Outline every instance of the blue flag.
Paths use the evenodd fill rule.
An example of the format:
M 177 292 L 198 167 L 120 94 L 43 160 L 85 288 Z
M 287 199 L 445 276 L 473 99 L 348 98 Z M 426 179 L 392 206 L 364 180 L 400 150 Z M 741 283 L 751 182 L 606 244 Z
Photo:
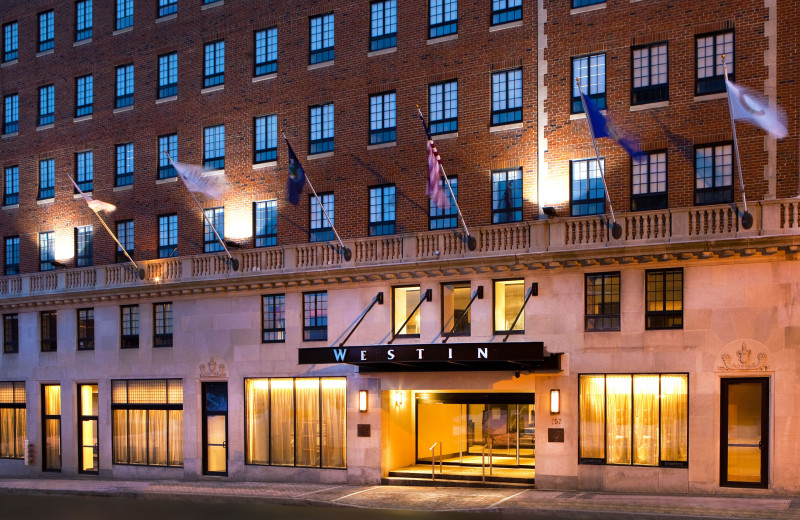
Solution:
M 286 141 L 288 149 L 289 164 L 287 185 L 288 197 L 291 204 L 298 205 L 300 196 L 303 190 L 305 183 L 305 174 L 304 170 L 287 139 Z
M 639 148 L 635 140 L 622 134 L 612 123 L 607 117 L 603 115 L 591 99 L 585 96 L 581 88 L 581 95 L 584 105 L 588 122 L 595 138 L 606 137 L 616 141 L 632 158 L 641 158 L 646 155 Z

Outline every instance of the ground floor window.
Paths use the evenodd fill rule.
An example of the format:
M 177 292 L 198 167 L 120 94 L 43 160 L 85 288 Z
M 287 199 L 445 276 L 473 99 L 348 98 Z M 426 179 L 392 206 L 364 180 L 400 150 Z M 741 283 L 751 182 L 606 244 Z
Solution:
M 600 374 L 596 375 L 580 375 L 579 383 L 579 462 L 584 463 L 656 466 L 674 466 L 685 467 L 688 463 L 688 374 Z
M 342 377 L 325 378 L 267 378 L 246 380 L 246 460 L 248 464 L 337 468 L 346 468 L 346 379 Z
M 26 391 L 24 382 L 0 382 L 0 458 L 7 458 L 22 459 L 26 434 Z

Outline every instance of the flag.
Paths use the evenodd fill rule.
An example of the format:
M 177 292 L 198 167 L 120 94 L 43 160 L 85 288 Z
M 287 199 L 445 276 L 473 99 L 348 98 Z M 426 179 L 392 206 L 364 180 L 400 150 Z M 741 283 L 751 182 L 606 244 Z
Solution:
M 763 96 L 731 82 L 726 79 L 728 98 L 733 119 L 747 121 L 761 128 L 771 135 L 779 139 L 786 137 L 787 132 L 785 115 L 781 109 L 773 110 L 767 107 L 767 101 L 758 99 Z
M 305 174 L 304 170 L 287 139 L 285 139 L 287 144 L 288 150 L 289 165 L 288 172 L 287 187 L 288 197 L 291 204 L 298 205 L 300 196 L 303 190 L 305 183 Z
M 632 158 L 643 158 L 645 155 L 639 148 L 635 140 L 625 135 L 619 131 L 605 115 L 603 115 L 591 99 L 586 96 L 581 88 L 581 96 L 585 109 L 588 123 L 591 127 L 595 138 L 606 137 L 616 141 Z
M 196 193 L 202 193 L 210 198 L 219 199 L 222 197 L 225 191 L 225 179 L 224 175 L 204 175 L 206 169 L 202 166 L 183 163 L 175 162 L 168 156 L 170 162 L 175 169 L 178 175 L 183 181 L 189 191 Z
M 72 177 L 68 175 L 71 181 L 77 190 L 82 196 L 86 202 L 90 209 L 96 212 L 103 211 L 110 213 L 116 210 L 116 206 L 112 204 L 108 203 L 98 200 L 94 199 L 90 196 L 84 193 L 72 178 Z
M 426 187 L 426 194 L 439 209 L 448 209 L 450 204 L 443 181 L 443 177 L 440 163 L 441 159 L 427 125 L 420 112 L 420 117 L 427 137 L 428 177 Z

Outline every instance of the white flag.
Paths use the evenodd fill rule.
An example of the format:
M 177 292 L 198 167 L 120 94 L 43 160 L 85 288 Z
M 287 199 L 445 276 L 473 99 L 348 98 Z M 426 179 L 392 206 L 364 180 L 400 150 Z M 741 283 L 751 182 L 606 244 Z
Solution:
M 82 196 L 86 202 L 90 209 L 96 212 L 103 211 L 110 213 L 116 210 L 116 206 L 112 204 L 108 203 L 98 200 L 94 199 L 90 196 L 84 193 L 72 178 L 72 177 L 68 175 L 71 181 L 77 190 Z
M 747 121 L 758 126 L 773 136 L 779 139 L 786 137 L 787 133 L 786 122 L 786 116 L 780 108 L 773 110 L 768 107 L 768 103 L 759 94 L 726 80 L 726 86 L 733 119 Z
M 225 178 L 223 174 L 215 175 L 203 175 L 207 171 L 203 166 L 176 162 L 169 159 L 175 168 L 178 175 L 183 181 L 189 191 L 197 193 L 202 193 L 214 199 L 220 199 L 225 191 Z

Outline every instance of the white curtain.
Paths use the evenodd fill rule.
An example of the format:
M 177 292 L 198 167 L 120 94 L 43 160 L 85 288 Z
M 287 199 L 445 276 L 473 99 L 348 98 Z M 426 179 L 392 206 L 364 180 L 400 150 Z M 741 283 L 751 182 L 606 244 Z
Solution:
M 269 432 L 269 396 L 267 379 L 247 379 L 246 384 L 246 411 L 247 423 L 246 428 L 247 464 L 269 464 L 268 448 Z
M 270 384 L 271 390 L 270 394 L 271 424 L 270 448 L 272 464 L 279 465 L 294 465 L 294 407 L 293 402 L 294 392 L 292 379 L 271 379 Z
M 14 456 L 15 443 L 14 442 L 15 429 L 14 424 L 14 414 L 15 410 L 12 408 L 0 408 L 0 457 L 9 458 Z
M 323 430 L 322 445 L 322 467 L 342 468 L 346 467 L 346 382 L 346 378 L 323 378 L 321 382 L 322 394 L 322 426 Z
M 168 465 L 172 466 L 183 466 L 183 410 L 170 410 L 168 415 L 169 419 L 169 451 L 168 455 L 169 459 Z
M 147 410 L 128 410 L 129 436 L 129 458 L 128 463 L 133 464 L 147 464 Z
M 580 413 L 580 429 L 579 458 L 604 459 L 604 431 L 605 413 L 604 404 L 605 384 L 604 375 L 586 375 L 580 377 L 580 401 L 579 405 Z
M 610 464 L 631 464 L 631 375 L 606 375 L 606 396 L 607 408 L 606 412 L 607 426 L 607 443 L 606 462 Z
M 167 465 L 167 410 L 148 410 L 148 438 L 149 460 L 149 465 Z
M 24 446 L 24 441 L 27 436 L 26 429 L 26 409 L 16 409 L 16 433 L 15 431 L 16 439 L 16 455 L 19 459 L 23 456 Z
M 661 443 L 661 461 L 680 462 L 688 462 L 688 375 L 683 375 L 665 375 L 661 377 L 661 418 L 662 422 Z
M 129 462 L 127 453 L 128 449 L 127 420 L 127 410 L 113 410 L 113 422 L 112 426 L 113 444 L 113 462 L 125 464 Z
M 659 375 L 635 375 L 633 380 L 634 390 L 634 412 L 633 443 L 634 447 L 633 464 L 654 466 L 658 465 L 659 413 L 658 397 L 659 393 Z
M 295 379 L 296 419 L 296 466 L 319 466 L 320 434 L 319 386 L 321 381 L 317 378 Z

